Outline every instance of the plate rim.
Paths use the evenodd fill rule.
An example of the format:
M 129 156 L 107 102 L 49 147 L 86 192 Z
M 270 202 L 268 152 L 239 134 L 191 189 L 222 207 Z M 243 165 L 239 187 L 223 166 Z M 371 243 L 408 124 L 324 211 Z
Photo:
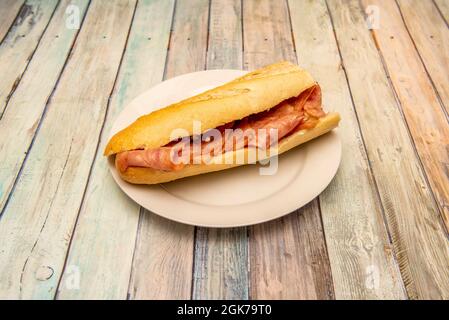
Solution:
M 319 187 L 320 191 L 312 197 L 303 201 L 296 201 L 301 203 L 297 205 L 292 209 L 280 210 L 276 214 L 262 217 L 253 222 L 230 222 L 226 223 L 220 222 L 214 223 L 197 221 L 194 219 L 183 219 L 183 216 L 179 217 L 175 217 L 162 210 L 161 211 L 142 203 L 136 193 L 157 191 L 164 190 L 163 193 L 168 194 L 173 198 L 177 198 L 178 202 L 189 203 L 192 210 L 199 206 L 203 208 L 207 207 L 209 212 L 215 209 L 211 206 L 203 205 L 196 203 L 193 205 L 185 200 L 176 197 L 164 188 L 164 184 L 159 184 L 150 186 L 146 185 L 137 185 L 131 184 L 122 180 L 116 171 L 112 157 L 107 157 L 108 165 L 114 180 L 122 191 L 133 201 L 150 212 L 167 219 L 188 225 L 215 228 L 221 228 L 240 227 L 254 225 L 274 220 L 295 212 L 305 206 L 316 198 L 327 188 L 334 178 L 341 163 L 342 153 L 342 144 L 337 128 L 328 133 L 302 145 L 302 149 L 310 150 L 310 146 L 326 137 L 334 140 L 333 145 L 335 151 L 333 166 L 323 184 Z M 215 73 L 234 73 L 233 78 L 240 76 L 248 72 L 243 70 L 225 69 L 216 69 L 212 70 L 206 70 L 183 74 L 158 83 L 142 92 L 130 101 L 120 112 L 116 117 L 109 133 L 109 139 L 116 132 L 125 126 L 120 124 L 120 120 L 126 113 L 131 112 L 131 108 L 140 100 L 154 90 L 158 90 L 166 86 L 170 87 L 170 83 L 174 83 L 180 81 L 206 73 L 210 74 Z M 168 104 L 158 107 L 152 106 L 151 111 L 162 108 Z M 145 191 L 136 191 L 139 189 L 145 188 Z M 265 199 L 273 198 L 273 193 L 272 195 Z M 227 78 L 223 83 L 230 81 Z M 236 207 L 245 207 L 241 204 Z M 233 206 L 225 206 L 229 209 Z

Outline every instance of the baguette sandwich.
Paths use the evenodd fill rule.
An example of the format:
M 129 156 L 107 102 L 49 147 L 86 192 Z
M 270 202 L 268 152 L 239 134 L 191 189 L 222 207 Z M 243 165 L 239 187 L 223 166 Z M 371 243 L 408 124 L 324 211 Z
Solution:
M 137 184 L 157 184 L 195 175 L 226 169 L 262 160 L 289 150 L 299 145 L 326 133 L 339 125 L 340 117 L 338 113 L 324 113 L 321 104 L 321 89 L 308 72 L 289 62 L 279 62 L 249 73 L 223 85 L 138 118 L 135 122 L 112 137 L 104 150 L 104 156 L 115 156 L 115 166 L 123 180 Z M 255 158 L 249 155 L 257 150 Z

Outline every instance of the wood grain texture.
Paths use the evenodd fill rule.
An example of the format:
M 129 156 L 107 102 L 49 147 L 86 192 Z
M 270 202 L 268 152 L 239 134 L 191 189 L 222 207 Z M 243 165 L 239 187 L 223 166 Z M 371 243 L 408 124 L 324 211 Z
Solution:
M 38 44 L 41 37 L 53 14 L 58 3 L 58 0 L 39 1 L 40 0 L 28 0 L 21 8 L 19 13 L 12 27 L 0 45 L 0 70 L 2 70 L 2 75 L 0 78 L 0 121 L 10 96 L 19 82 Z
M 315 200 L 304 207 L 283 218 L 250 228 L 250 294 L 252 299 L 330 299 L 334 298 L 332 280 L 319 213 L 318 202 Z
M 37 130 L 49 98 L 59 78 L 77 34 L 79 30 L 68 29 L 65 25 L 66 14 L 65 10 L 69 4 L 76 4 L 80 10 L 80 18 L 84 17 L 88 4 L 88 0 L 63 0 L 58 7 L 50 23 L 37 48 L 32 60 L 29 64 L 27 71 L 23 76 L 14 93 L 9 100 L 7 108 L 0 123 L 0 151 L 2 155 L 2 161 L 0 165 L 0 211 L 4 208 L 5 204 Z
M 212 228 L 197 228 L 196 233 L 194 268 L 193 299 L 248 299 L 248 247 L 247 228 L 216 229 Z M 207 69 L 242 69 L 242 41 L 241 0 L 212 0 L 210 10 L 209 37 L 207 59 Z
M 242 52 L 243 48 L 242 31 L 242 20 L 241 1 L 237 0 L 212 0 L 210 11 L 209 34 L 207 58 L 207 69 L 241 69 L 243 64 L 242 60 L 243 58 Z
M 104 2 L 96 0 L 91 4 L 82 29 L 74 46 L 73 52 L 50 102 L 44 119 L 14 191 L 0 221 L 0 240 L 2 247 L 0 254 L 0 298 L 33 298 L 46 299 L 54 297 L 58 280 L 61 274 L 69 243 L 85 188 L 87 179 L 96 148 L 109 96 L 112 90 L 117 71 L 126 41 L 136 1 L 117 0 Z
M 127 299 L 128 288 L 140 210 L 139 205 L 127 197 L 115 183 L 109 171 L 107 160 L 101 154 L 107 142 L 112 125 L 118 115 L 129 102 L 148 88 L 162 80 L 163 76 L 173 11 L 174 1 L 158 0 L 142 0 L 138 2 L 120 72 L 110 102 L 104 127 L 102 131 L 100 144 L 94 162 L 84 200 L 73 237 L 67 262 L 68 267 L 64 272 L 58 297 L 60 299 Z M 72 274 L 70 266 L 78 266 L 82 273 L 82 285 L 79 290 L 71 290 L 64 284 L 68 283 Z
M 283 218 L 270 222 L 250 227 L 250 299 L 328 299 L 334 297 L 331 274 L 326 249 L 317 200 L 315 200 L 307 206 Z M 287 5 L 286 1 L 243 1 L 244 65 L 246 69 L 254 69 L 279 60 L 285 60 L 296 62 Z
M 379 7 L 383 13 L 382 28 L 372 31 L 384 58 L 387 69 L 401 105 L 411 133 L 431 186 L 435 194 L 447 231 L 449 229 L 449 127 L 444 111 L 439 103 L 438 98 L 417 53 L 404 25 L 398 7 L 392 2 L 376 0 L 368 2 Z M 368 1 L 361 2 L 367 6 Z
M 144 211 L 141 215 L 129 290 L 130 298 L 135 299 L 190 299 L 192 287 L 192 274 L 194 251 L 194 227 L 166 220 L 150 212 Z M 206 62 L 207 34 L 208 26 L 209 0 L 178 0 L 176 3 L 173 27 L 170 42 L 165 77 L 169 78 L 182 74 L 196 71 L 204 70 Z
M 367 157 L 345 76 L 325 1 L 300 1 L 290 0 L 289 4 L 293 31 L 299 64 L 310 72 L 319 83 L 322 88 L 325 110 L 330 111 L 338 111 L 342 118 L 338 131 L 343 142 L 343 150 L 341 164 L 336 176 L 329 186 L 320 196 L 320 205 L 331 267 L 336 299 L 404 299 L 405 295 L 398 267 L 395 262 L 382 214 L 382 209 L 373 178 L 371 174 Z
M 23 0 L 2 0 L 0 3 L 0 10 L 1 14 L 0 25 L 0 43 L 4 38 L 13 24 L 21 8 L 25 1 Z
M 417 49 L 433 82 L 440 97 L 447 114 L 449 111 L 449 30 L 447 23 L 441 16 L 437 8 L 432 1 L 408 0 L 397 0 L 405 23 Z
M 364 13 L 358 1 L 340 1 L 332 0 L 328 3 L 349 83 L 372 169 L 375 177 L 396 256 L 408 296 L 413 299 L 449 298 L 449 250 L 444 228 L 439 216 L 438 210 L 425 179 L 406 126 L 390 86 L 378 52 L 364 19 Z
M 437 7 L 443 16 L 447 24 L 448 22 L 449 24 L 449 1 L 445 0 L 434 0 L 435 3 Z
M 248 299 L 248 290 L 249 286 L 248 275 L 248 245 L 247 228 L 241 228 L 220 229 L 214 228 L 198 228 L 196 236 L 193 299 L 231 299 L 244 300 Z
M 449 251 L 447 235 L 448 217 L 448 54 L 448 0 L 316 0 L 111 0 L 64 0 L 0 0 L 0 151 L 3 155 L 0 167 L 0 298 L 119 299 L 190 299 L 336 298 L 343 299 L 449 299 Z M 196 228 L 172 222 L 144 210 L 126 197 L 114 183 L 101 152 L 116 116 L 133 98 L 162 79 L 206 68 L 255 68 L 282 59 L 296 62 L 296 58 L 322 84 L 325 109 L 342 113 L 339 132 L 343 142 L 342 164 L 336 177 L 320 197 L 307 206 L 279 220 L 248 228 L 218 229 Z M 65 7 L 74 2 L 86 16 L 81 30 L 67 29 Z M 380 29 L 368 30 L 365 21 L 368 4 L 380 7 Z

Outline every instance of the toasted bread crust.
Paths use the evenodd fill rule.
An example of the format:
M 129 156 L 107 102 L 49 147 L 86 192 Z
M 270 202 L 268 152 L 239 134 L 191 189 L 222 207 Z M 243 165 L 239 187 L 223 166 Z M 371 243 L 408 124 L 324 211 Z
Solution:
M 297 96 L 305 90 L 313 86 L 315 82 L 308 72 L 289 62 L 279 62 L 249 73 L 219 87 L 207 91 L 203 93 L 166 107 L 139 118 L 132 124 L 113 136 L 104 150 L 104 155 L 109 156 L 120 152 L 142 148 L 148 149 L 162 146 L 170 142 L 170 135 L 174 129 L 185 129 L 191 136 L 193 132 L 193 123 L 196 119 L 201 122 L 202 132 L 235 120 L 241 119 L 251 114 L 258 113 L 270 108 L 289 98 Z
M 191 176 L 217 171 L 231 168 L 243 165 L 248 163 L 248 156 L 247 158 L 248 149 L 244 148 L 236 151 L 228 152 L 222 156 L 226 158 L 235 159 L 240 156 L 246 161 L 242 163 L 232 163 L 228 164 L 224 162 L 212 164 L 196 164 L 186 165 L 181 171 L 164 171 L 148 168 L 132 167 L 128 168 L 124 173 L 117 169 L 122 179 L 131 183 L 138 184 L 154 184 L 167 182 Z M 318 124 L 312 129 L 298 131 L 281 140 L 278 145 L 278 153 L 280 154 L 328 132 L 339 125 L 340 115 L 337 113 L 330 113 L 319 120 Z

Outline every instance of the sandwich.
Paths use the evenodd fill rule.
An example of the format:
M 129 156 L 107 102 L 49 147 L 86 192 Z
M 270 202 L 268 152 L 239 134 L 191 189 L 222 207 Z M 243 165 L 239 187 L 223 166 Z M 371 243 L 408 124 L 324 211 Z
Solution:
M 321 88 L 308 72 L 289 62 L 279 62 L 246 74 L 225 84 L 143 116 L 127 127 L 115 134 L 110 140 L 104 150 L 104 156 L 115 156 L 115 166 L 122 179 L 133 184 L 158 184 L 205 173 L 222 170 L 269 159 L 328 132 L 339 125 L 340 117 L 337 112 L 327 113 L 321 108 Z

